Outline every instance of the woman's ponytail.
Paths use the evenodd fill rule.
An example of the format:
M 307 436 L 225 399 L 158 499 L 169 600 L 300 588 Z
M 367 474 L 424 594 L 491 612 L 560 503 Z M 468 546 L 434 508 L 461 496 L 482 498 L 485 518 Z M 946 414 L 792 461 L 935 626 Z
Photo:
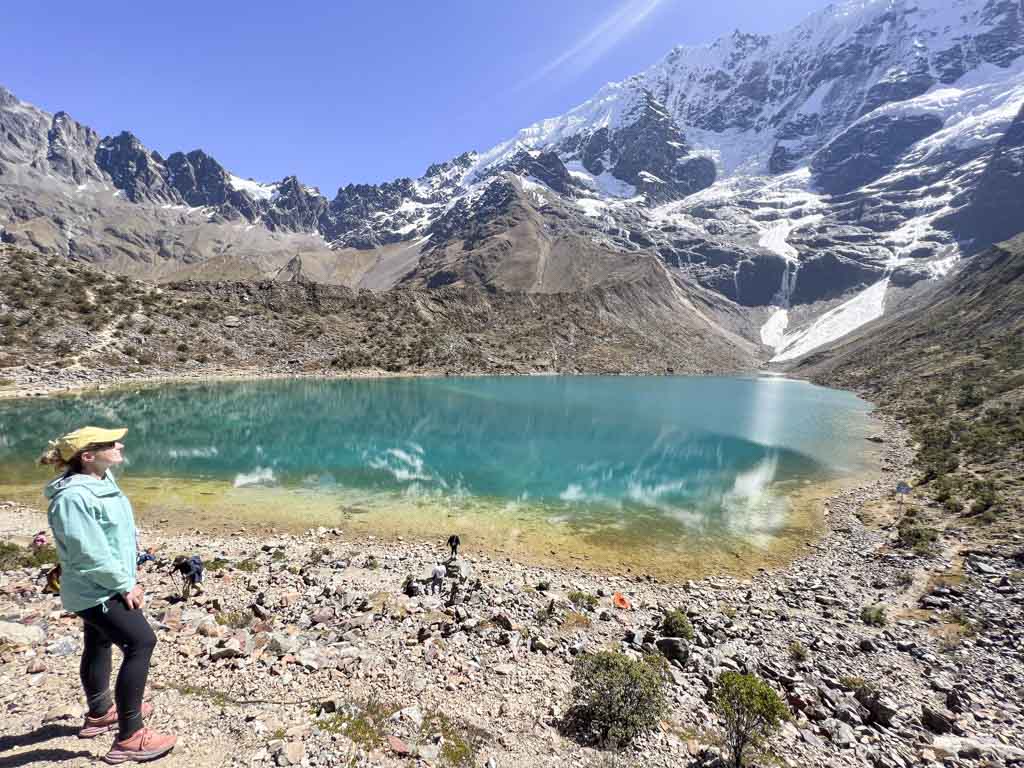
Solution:
M 56 473 L 65 473 L 69 472 L 76 473 L 81 471 L 81 460 L 79 455 L 77 454 L 69 460 L 65 460 L 61 455 L 55 443 L 51 443 L 47 449 L 37 460 L 38 464 L 42 466 L 53 466 Z

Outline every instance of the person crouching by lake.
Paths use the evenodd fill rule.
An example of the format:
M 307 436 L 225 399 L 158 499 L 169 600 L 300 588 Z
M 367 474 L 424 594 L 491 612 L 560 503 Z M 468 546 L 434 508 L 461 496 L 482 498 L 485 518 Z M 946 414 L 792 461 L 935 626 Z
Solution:
M 157 759 L 175 747 L 176 736 L 158 733 L 144 726 L 143 720 L 153 712 L 152 704 L 142 703 L 156 637 L 142 611 L 145 600 L 143 587 L 136 583 L 136 530 L 131 504 L 118 486 L 111 470 L 123 462 L 121 441 L 128 430 L 85 427 L 52 441 L 39 461 L 62 473 L 44 488 L 49 502 L 48 516 L 61 566 L 61 599 L 65 609 L 78 615 L 84 623 L 84 647 L 79 672 L 89 707 L 78 737 L 89 738 L 117 729 L 111 749 L 102 759 L 109 764 Z M 112 645 L 117 645 L 124 655 L 111 702 Z

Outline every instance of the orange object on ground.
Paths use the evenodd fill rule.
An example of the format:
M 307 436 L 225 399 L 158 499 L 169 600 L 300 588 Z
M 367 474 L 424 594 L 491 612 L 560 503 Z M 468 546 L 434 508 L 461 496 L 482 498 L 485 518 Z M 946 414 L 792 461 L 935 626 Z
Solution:
M 624 610 L 631 610 L 631 604 L 628 598 L 618 591 L 613 594 L 613 603 L 615 607 Z

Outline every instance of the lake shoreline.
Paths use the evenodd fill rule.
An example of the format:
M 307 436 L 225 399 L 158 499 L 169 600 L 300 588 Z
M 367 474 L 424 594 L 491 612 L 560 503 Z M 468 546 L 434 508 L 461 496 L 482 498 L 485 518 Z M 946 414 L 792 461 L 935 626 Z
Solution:
M 563 371 L 541 370 L 521 372 L 467 371 L 452 372 L 444 369 L 391 372 L 377 368 L 353 369 L 342 371 L 327 369 L 312 371 L 277 371 L 248 368 L 219 368 L 205 367 L 194 371 L 177 371 L 130 373 L 119 371 L 120 380 L 110 382 L 102 370 L 86 369 L 75 371 L 77 378 L 73 381 L 24 380 L 23 376 L 12 380 L 10 384 L 0 386 L 0 400 L 45 398 L 93 393 L 138 386 L 142 387 L 181 384 L 251 381 L 302 380 L 367 380 L 441 378 L 473 378 L 496 377 L 506 378 L 607 376 L 612 377 L 670 377 L 749 376 L 783 378 L 814 383 L 808 378 L 771 370 L 765 367 L 734 370 L 725 369 L 701 372 L 669 372 L 657 373 L 610 371 Z

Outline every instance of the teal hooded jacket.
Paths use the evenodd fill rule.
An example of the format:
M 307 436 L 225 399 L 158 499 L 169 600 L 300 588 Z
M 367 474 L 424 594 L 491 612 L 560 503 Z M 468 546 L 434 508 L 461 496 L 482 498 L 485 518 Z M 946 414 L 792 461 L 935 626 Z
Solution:
M 103 479 L 81 474 L 63 475 L 50 482 L 44 490 L 49 501 L 48 520 L 53 533 L 62 570 L 60 592 L 64 608 L 69 611 L 78 612 L 104 603 L 113 596 L 130 591 L 136 584 L 136 530 L 132 507 L 109 470 Z

